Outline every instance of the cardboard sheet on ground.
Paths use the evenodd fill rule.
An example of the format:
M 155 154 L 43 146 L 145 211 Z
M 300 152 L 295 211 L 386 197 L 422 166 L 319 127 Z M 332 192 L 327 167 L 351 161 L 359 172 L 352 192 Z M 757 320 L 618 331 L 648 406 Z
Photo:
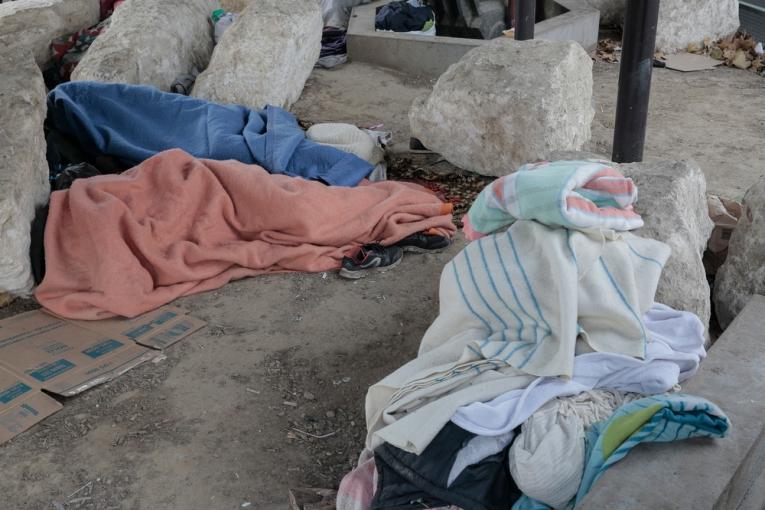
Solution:
M 666 67 L 675 70 L 685 72 L 699 71 L 713 69 L 717 66 L 721 65 L 723 62 L 704 55 L 700 55 L 688 53 L 679 53 L 665 56 Z
M 100 321 L 70 321 L 40 310 L 25 313 L 0 321 L 0 443 L 11 438 L 60 409 L 62 404 L 44 392 L 69 397 L 112 379 L 158 355 L 157 349 L 165 348 L 203 327 L 205 322 L 187 315 L 185 310 L 176 307 L 166 306 L 130 320 L 115 319 Z

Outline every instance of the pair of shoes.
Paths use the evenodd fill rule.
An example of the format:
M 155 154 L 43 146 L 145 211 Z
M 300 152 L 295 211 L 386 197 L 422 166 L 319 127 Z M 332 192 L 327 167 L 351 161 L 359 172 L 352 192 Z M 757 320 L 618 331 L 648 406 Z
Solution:
M 449 247 L 451 243 L 451 239 L 447 237 L 438 235 L 431 235 L 423 233 L 417 233 L 409 236 L 396 243 L 394 245 L 402 248 L 404 252 L 423 253 L 438 253 Z
M 379 244 L 369 244 L 364 246 L 352 257 L 343 257 L 342 264 L 339 275 L 342 277 L 350 279 L 358 279 L 364 277 L 371 271 L 382 273 L 397 266 L 401 261 L 403 257 L 403 248 L 394 245 L 385 247 Z

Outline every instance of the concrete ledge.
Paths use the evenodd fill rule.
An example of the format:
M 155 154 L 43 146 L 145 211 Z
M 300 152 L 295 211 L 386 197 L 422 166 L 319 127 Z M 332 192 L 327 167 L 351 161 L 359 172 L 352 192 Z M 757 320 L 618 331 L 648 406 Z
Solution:
M 428 78 L 437 78 L 473 48 L 485 44 L 488 40 L 434 36 L 423 36 L 389 32 L 377 32 L 373 26 L 377 7 L 388 4 L 390 0 L 380 0 L 369 4 L 355 7 L 352 12 L 347 33 L 348 54 L 351 59 L 401 71 L 409 75 Z M 599 23 L 599 11 L 590 7 L 582 0 L 555 0 L 561 5 L 567 8 L 570 12 L 537 23 L 535 27 L 536 38 L 557 41 L 576 41 L 588 51 L 596 47 Z
M 583 509 L 627 508 L 684 509 L 765 509 L 765 385 L 765 296 L 754 296 L 747 306 L 715 344 L 699 372 L 683 386 L 682 391 L 707 398 L 719 405 L 731 418 L 732 428 L 730 436 L 721 440 L 696 439 L 673 443 L 639 445 L 603 476 L 578 508 Z

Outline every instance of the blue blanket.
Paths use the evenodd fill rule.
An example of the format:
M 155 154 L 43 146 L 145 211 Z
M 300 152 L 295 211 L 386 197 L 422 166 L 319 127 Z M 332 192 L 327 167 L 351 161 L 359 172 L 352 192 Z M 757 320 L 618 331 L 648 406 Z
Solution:
M 331 185 L 355 186 L 373 170 L 372 165 L 354 155 L 307 140 L 295 118 L 285 110 L 270 106 L 259 112 L 238 105 L 223 105 L 181 95 L 163 92 L 148 86 L 75 81 L 59 85 L 48 95 L 48 121 L 51 126 L 79 142 L 83 150 L 94 156 L 105 155 L 116 157 L 129 166 L 135 165 L 164 150 L 179 148 L 199 158 L 222 160 L 234 159 L 249 164 L 258 164 L 270 172 L 323 181 Z

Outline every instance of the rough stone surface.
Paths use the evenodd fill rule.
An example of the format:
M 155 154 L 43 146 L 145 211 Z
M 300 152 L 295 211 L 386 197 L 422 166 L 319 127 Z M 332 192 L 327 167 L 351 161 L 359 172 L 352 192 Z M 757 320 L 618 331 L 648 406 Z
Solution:
M 51 59 L 50 44 L 53 38 L 75 32 L 98 22 L 100 10 L 98 0 L 17 0 L 12 2 L 0 4 L 0 50 L 4 53 L 18 46 L 31 51 L 38 65 L 44 68 Z
M 221 39 L 216 47 L 207 70 L 199 76 L 192 92 L 193 96 L 217 102 L 239 104 L 258 109 L 271 105 L 289 108 L 299 97 L 320 53 L 323 22 L 321 12 L 316 0 L 259 0 L 246 7 Z
M 717 273 L 714 296 L 716 312 L 721 326 L 725 329 L 745 306 L 753 294 L 765 294 L 765 176 L 747 191 L 743 200 L 744 211 L 731 237 L 726 261 Z
M 163 90 L 169 90 L 174 79 L 180 75 L 189 74 L 194 67 L 202 71 L 207 65 L 213 48 L 212 27 L 209 21 L 209 14 L 216 4 L 213 0 L 128 0 L 115 11 L 110 28 L 95 41 L 72 75 L 72 80 L 91 80 L 135 84 L 153 85 Z
M 672 253 L 662 272 L 656 295 L 656 301 L 680 310 L 691 311 L 699 316 L 704 325 L 708 328 L 711 312 L 710 288 L 707 281 L 702 259 L 714 224 L 709 218 L 706 197 L 706 180 L 698 164 L 688 161 L 653 161 L 648 162 L 614 165 L 624 174 L 633 179 L 638 188 L 638 200 L 634 209 L 642 216 L 645 226 L 633 232 L 638 235 L 662 241 L 671 247 Z M 603 156 L 588 152 L 559 151 L 548 154 L 544 159 L 552 160 L 575 159 L 604 159 Z
M 618 25 L 622 23 L 624 14 L 625 4 L 625 0 L 584 0 L 588 5 L 600 11 L 600 25 Z
M 439 78 L 430 94 L 415 100 L 410 111 L 411 133 L 430 149 L 441 154 L 454 165 L 483 175 L 498 176 L 510 173 L 522 164 L 539 159 L 549 152 L 559 150 L 579 150 L 589 138 L 594 111 L 592 104 L 592 61 L 581 46 L 573 42 L 531 41 L 517 41 L 507 38 L 499 38 L 469 52 Z
M 46 91 L 41 73 L 29 50 L 17 48 L 0 52 L 0 145 L 0 296 L 5 292 L 16 295 L 23 295 L 32 290 L 32 279 L 29 256 L 30 230 L 36 206 L 46 202 L 49 192 L 48 177 L 43 126 L 46 110 Z
M 255 0 L 221 0 L 221 8 L 228 12 L 240 12 L 245 9 L 248 5 Z
M 670 246 L 672 253 L 662 273 L 656 295 L 656 301 L 680 310 L 690 311 L 698 315 L 708 329 L 711 311 L 710 288 L 707 281 L 702 259 L 713 225 L 709 218 L 706 197 L 706 180 L 698 164 L 687 161 L 661 161 L 656 162 L 625 164 L 617 166 L 623 173 L 633 179 L 638 187 L 639 196 L 635 209 L 642 216 L 646 225 L 642 229 L 636 230 L 635 234 L 660 240 Z
M 707 37 L 715 39 L 734 33 L 740 26 L 738 10 L 738 0 L 663 0 L 660 2 L 659 19 L 657 28 L 656 45 L 657 49 L 669 52 L 684 49 L 690 44 L 699 44 Z

